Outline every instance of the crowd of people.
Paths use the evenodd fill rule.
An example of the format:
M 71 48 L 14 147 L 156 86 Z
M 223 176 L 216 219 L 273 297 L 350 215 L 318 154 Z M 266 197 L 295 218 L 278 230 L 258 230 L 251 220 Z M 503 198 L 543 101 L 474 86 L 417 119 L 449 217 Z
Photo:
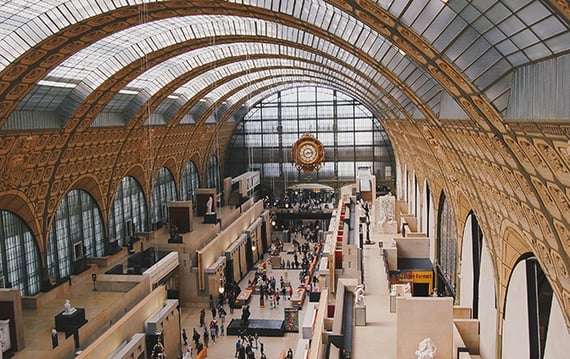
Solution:
M 193 328 L 191 338 L 184 328 L 181 332 L 185 350 L 182 359 L 191 359 L 194 353 L 199 353 L 205 347 L 215 344 L 219 337 L 226 335 L 226 305 L 232 315 L 237 296 L 242 292 L 240 286 L 234 281 L 227 281 L 224 286 L 223 294 L 209 296 L 209 307 L 200 309 L 199 325 Z M 310 279 L 310 264 L 318 254 L 319 250 L 318 235 L 319 227 L 316 222 L 304 223 L 300 221 L 290 228 L 292 235 L 292 252 L 290 244 L 286 253 L 284 249 L 284 242 L 280 239 L 275 239 L 272 244 L 272 255 L 287 253 L 281 264 L 281 269 L 299 269 L 299 282 L 308 284 L 309 293 L 318 283 L 318 279 L 315 275 Z M 291 298 L 293 294 L 293 289 L 288 280 L 281 275 L 278 280 L 274 275 L 268 275 L 265 266 L 260 266 L 248 280 L 248 287 L 255 289 L 255 293 L 260 295 L 260 303 L 267 303 L 270 310 L 277 309 L 281 302 Z M 260 359 L 266 359 L 267 357 L 262 343 L 256 335 L 246 335 L 244 330 L 238 337 L 235 343 L 235 358 L 242 359 L 255 359 L 258 352 Z M 293 359 L 293 352 L 290 347 L 286 352 L 286 358 Z M 210 315 L 206 314 L 209 309 Z

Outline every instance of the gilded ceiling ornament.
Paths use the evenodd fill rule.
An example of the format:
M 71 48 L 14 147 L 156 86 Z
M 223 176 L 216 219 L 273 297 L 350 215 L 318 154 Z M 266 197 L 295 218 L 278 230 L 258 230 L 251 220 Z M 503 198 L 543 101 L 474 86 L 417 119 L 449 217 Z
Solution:
M 538 170 L 542 170 L 548 173 L 549 178 L 552 178 L 552 174 L 550 170 L 543 159 L 538 153 L 535 147 L 530 143 L 525 140 L 527 139 L 519 139 L 518 141 L 521 146 L 525 152 L 534 164 Z
M 562 242 L 562 243 L 565 247 L 566 252 L 570 254 L 570 230 L 566 228 L 564 224 L 560 221 L 554 220 L 554 225 Z
M 551 249 L 551 255 L 553 259 L 557 273 L 559 274 L 558 278 L 563 284 L 565 288 L 566 288 L 570 287 L 570 276 L 568 272 L 565 264 L 559 253 Z
M 16 187 L 21 183 L 26 164 L 30 158 L 34 140 L 33 136 L 26 136 L 28 137 L 23 137 L 16 140 L 10 152 L 6 157 L 7 159 L 4 165 L 0 170 L 1 178 L 0 188 L 3 190 L 10 187 Z
M 291 157 L 296 168 L 300 171 L 310 173 L 314 171 L 318 171 L 324 162 L 325 160 L 325 153 L 323 144 L 315 137 L 308 133 L 306 133 L 298 139 L 293 145 L 291 151 Z
M 569 172 L 568 168 L 562 161 L 558 156 L 556 152 L 549 146 L 545 143 L 539 143 L 541 142 L 537 143 L 536 142 L 536 146 L 539 150 L 544 156 L 547 162 L 555 172 L 561 175 L 567 175 Z

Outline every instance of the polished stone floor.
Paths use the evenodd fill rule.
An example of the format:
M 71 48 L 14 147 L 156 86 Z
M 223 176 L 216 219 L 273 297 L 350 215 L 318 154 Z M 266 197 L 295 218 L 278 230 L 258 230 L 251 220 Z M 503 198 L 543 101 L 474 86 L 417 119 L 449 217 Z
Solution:
M 390 359 L 395 358 L 396 344 L 396 314 L 389 312 L 389 298 L 383 262 L 377 242 L 390 240 L 394 236 L 373 234 L 371 239 L 377 244 L 364 246 L 364 277 L 366 285 L 367 325 L 355 327 L 353 342 L 353 358 L 373 358 Z M 63 300 L 57 299 L 39 310 L 24 310 L 24 318 L 26 349 L 16 354 L 14 358 L 44 358 L 51 345 L 50 331 L 53 327 L 53 316 L 62 310 Z M 93 317 L 110 303 L 121 299 L 121 293 L 100 291 L 93 291 L 91 281 L 78 282 L 74 281 L 71 285 L 71 294 L 69 298 L 74 306 L 89 308 L 89 316 Z M 298 351 L 299 333 L 286 333 L 285 337 L 262 337 L 258 340 L 263 343 L 264 350 L 267 358 L 279 358 L 281 351 L 291 348 L 294 352 Z M 290 306 L 289 301 L 281 301 L 277 309 L 271 310 L 267 304 L 262 308 L 259 304 L 259 296 L 254 294 L 250 301 L 251 318 L 266 319 L 283 319 L 284 315 L 283 307 Z M 225 336 L 208 345 L 208 358 L 234 358 L 236 336 Z M 186 329 L 190 338 L 193 328 L 199 326 L 199 314 L 201 307 L 183 307 L 181 315 L 182 328 Z M 291 281 L 291 285 L 296 288 L 299 282 L 298 276 L 299 270 L 289 270 L 273 269 L 268 272 L 269 276 L 274 275 L 278 281 L 281 275 Z M 233 318 L 241 318 L 241 310 L 237 310 L 231 315 L 227 307 L 228 315 L 226 319 L 227 324 Z M 309 302 L 308 297 L 298 317 L 301 322 Z M 253 274 L 247 274 L 239 286 L 247 287 L 246 280 Z M 207 323 L 212 317 L 208 310 L 206 317 Z M 260 346 L 259 342 L 256 358 L 260 357 Z M 285 250 L 291 250 L 291 244 L 286 244 Z M 196 233 L 201 230 L 199 224 L 195 229 Z
M 383 261 L 377 241 L 391 240 L 394 235 L 373 235 L 371 239 L 376 243 L 364 247 L 364 277 L 366 285 L 367 325 L 355 327 L 352 358 L 369 358 L 396 359 L 396 313 L 390 313 L 389 306 L 389 295 Z M 263 337 L 259 339 L 263 344 L 265 354 L 268 359 L 279 358 L 282 351 L 291 348 L 294 352 L 295 358 L 302 358 L 297 354 L 299 337 L 299 333 L 286 333 L 285 337 Z M 224 359 L 229 358 L 234 358 L 237 336 L 224 336 L 217 339 L 215 344 L 210 342 L 208 346 L 208 358 Z M 259 295 L 253 295 L 250 302 L 251 318 L 268 319 L 282 319 L 284 315 L 283 307 L 290 306 L 289 301 L 281 302 L 277 310 L 270 310 L 269 306 L 259 307 Z M 200 307 L 182 309 L 182 327 L 186 329 L 190 338 L 193 328 L 199 328 L 199 317 Z M 294 288 L 298 285 L 298 270 L 280 270 L 276 269 L 268 271 L 268 276 L 274 275 L 278 281 L 281 275 L 289 277 Z M 233 314 L 227 314 L 226 323 L 233 318 L 240 318 L 241 310 L 235 310 Z M 308 297 L 299 315 L 301 321 L 309 304 Z M 242 288 L 247 286 L 246 281 L 253 274 L 249 273 L 240 284 Z M 206 309 L 206 322 L 211 321 L 211 313 Z M 256 353 L 256 358 L 260 358 L 259 344 Z M 285 250 L 289 249 L 286 244 Z

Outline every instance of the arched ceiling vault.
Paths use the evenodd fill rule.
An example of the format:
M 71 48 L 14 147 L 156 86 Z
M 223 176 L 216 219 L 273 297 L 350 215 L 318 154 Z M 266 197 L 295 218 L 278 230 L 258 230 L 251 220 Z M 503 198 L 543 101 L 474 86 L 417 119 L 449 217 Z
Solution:
M 7 16 L 0 20 L 5 31 L 0 39 L 0 47 L 7 49 L 0 58 L 0 127 L 18 107 L 35 108 L 49 101 L 60 104 L 58 111 L 71 116 L 65 124 L 67 131 L 75 131 L 80 126 L 89 126 L 105 106 L 128 108 L 127 113 L 136 113 L 136 108 L 176 93 L 185 83 L 169 89 L 165 78 L 180 78 L 182 67 L 172 59 L 200 48 L 219 49 L 221 58 L 226 57 L 236 41 L 247 42 L 261 51 L 247 51 L 241 55 L 252 56 L 265 50 L 261 44 L 276 44 L 337 58 L 344 64 L 338 69 L 361 70 L 378 84 L 376 96 L 357 94 L 374 113 L 394 113 L 396 109 L 409 121 L 415 121 L 419 109 L 429 125 L 418 132 L 429 141 L 449 141 L 440 130 L 439 108 L 442 93 L 447 92 L 457 102 L 477 129 L 494 137 L 503 144 L 505 161 L 516 157 L 503 138 L 505 127 L 501 114 L 506 107 L 512 73 L 516 68 L 570 51 L 569 9 L 563 1 L 479 2 L 451 1 L 447 5 L 438 0 L 414 1 L 384 1 L 380 4 L 365 0 L 353 1 L 327 0 L 242 2 L 218 1 L 148 1 L 141 4 L 126 2 L 127 6 L 117 7 L 115 3 L 98 2 L 96 6 L 79 0 L 64 1 L 56 4 L 18 0 L 2 8 Z M 242 82 L 254 72 L 255 61 L 245 61 L 243 68 L 233 67 L 235 73 L 243 73 Z M 139 84 L 134 98 L 122 95 L 130 84 Z M 227 75 L 220 73 L 217 77 L 211 77 L 216 85 Z M 228 90 L 204 92 L 219 97 Z M 216 65 L 217 57 L 199 63 Z M 145 121 L 129 121 L 130 126 L 141 126 Z M 65 113 L 68 103 L 76 110 L 70 114 Z M 354 92 L 355 86 L 340 85 L 348 91 Z M 358 78 L 355 83 L 365 83 L 369 80 Z M 154 71 L 171 60 L 173 64 Z M 219 99 L 212 98 L 210 103 L 220 103 Z M 228 47 L 218 46 L 225 40 Z M 213 70 L 203 76 L 213 76 Z M 66 85 L 74 90 L 62 90 Z M 237 79 L 233 86 L 241 86 Z M 523 168 L 519 162 L 514 167 Z
M 141 174 L 149 187 L 157 165 L 196 158 L 199 167 L 204 168 L 204 155 L 213 153 L 219 136 L 226 142 L 245 111 L 273 92 L 299 85 L 313 84 L 341 90 L 366 105 L 386 126 L 403 164 L 425 170 L 425 175 L 435 180 L 434 187 L 468 197 L 491 243 L 491 252 L 501 259 L 501 239 L 490 239 L 500 225 L 497 218 L 507 218 L 538 238 L 544 236 L 553 251 L 566 246 L 568 214 L 568 158 L 558 154 L 555 142 L 538 127 L 529 131 L 516 124 L 523 116 L 504 121 L 513 91 L 516 75 L 552 59 L 568 58 L 570 51 L 570 6 L 566 0 L 496 0 L 482 1 L 450 0 L 445 4 L 440 0 L 288 0 L 175 1 L 143 0 L 67 0 L 57 1 L 13 0 L 1 2 L 0 24 L 0 129 L 8 136 L 18 130 L 23 133 L 8 158 L 20 148 L 21 173 L 33 173 L 25 167 L 26 145 L 26 130 L 47 129 L 45 136 L 58 144 L 48 169 L 34 172 L 33 180 L 43 181 L 35 214 L 25 214 L 25 218 L 49 219 L 68 186 L 63 172 L 67 169 L 80 177 L 89 171 L 78 164 L 84 157 L 96 164 L 103 195 L 113 193 L 119 180 L 132 168 L 151 168 Z M 83 141 L 92 134 L 112 136 L 112 150 L 97 151 L 100 158 L 93 161 Z M 555 284 L 569 293 L 566 308 L 570 313 L 570 275 Z M 5 171 L 11 174 L 10 188 L 19 185 L 18 171 Z M 453 102 L 455 112 L 443 114 L 445 101 Z M 568 134 L 567 125 L 564 131 L 556 128 L 557 141 Z M 565 268 L 570 264 L 568 254 L 560 250 Z M 536 250 L 543 260 L 549 255 Z M 50 226 L 42 223 L 44 235 Z M 111 143 L 99 140 L 98 147 Z

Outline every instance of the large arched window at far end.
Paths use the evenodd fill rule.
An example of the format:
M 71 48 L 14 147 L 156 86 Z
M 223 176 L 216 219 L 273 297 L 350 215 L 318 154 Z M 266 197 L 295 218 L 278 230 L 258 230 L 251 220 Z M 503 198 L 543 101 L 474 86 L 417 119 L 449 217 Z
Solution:
M 0 211 L 0 288 L 20 288 L 22 296 L 32 296 L 38 294 L 41 288 L 39 250 L 33 235 L 24 221 L 19 217 L 13 213 L 8 211 Z

